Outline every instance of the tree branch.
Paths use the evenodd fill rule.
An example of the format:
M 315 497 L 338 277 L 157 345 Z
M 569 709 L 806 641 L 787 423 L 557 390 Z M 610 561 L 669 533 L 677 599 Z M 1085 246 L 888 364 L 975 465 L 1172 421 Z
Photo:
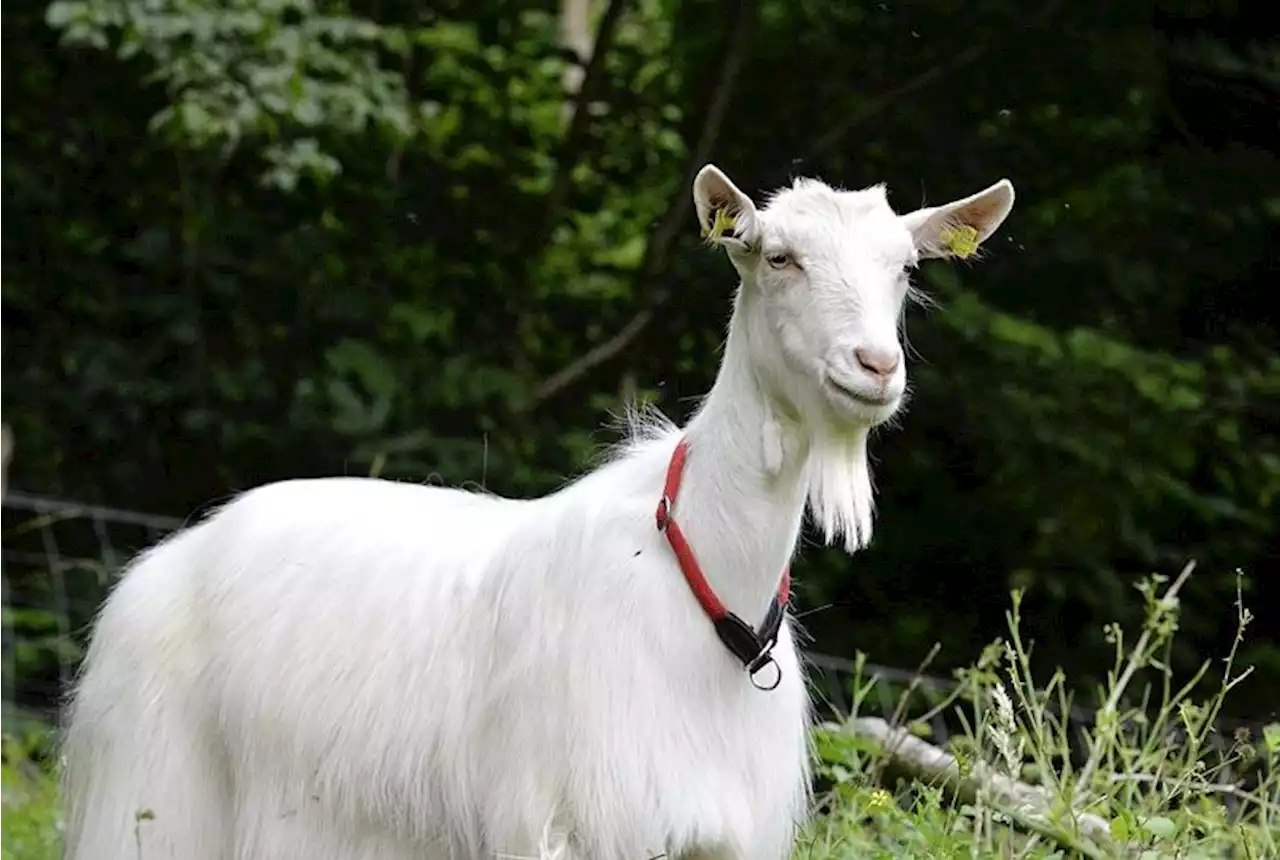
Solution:
M 965 804 L 987 803 L 1005 813 L 1022 828 L 1054 840 L 1066 848 L 1091 858 L 1101 858 L 1106 856 L 1100 846 L 1110 847 L 1111 841 L 1108 821 L 1090 813 L 1069 811 L 1070 824 L 1064 827 L 1053 820 L 1051 796 L 1042 788 L 1027 784 L 999 772 L 981 761 L 964 770 L 952 755 L 900 728 L 894 727 L 881 718 L 858 718 L 846 724 L 828 727 L 851 732 L 872 739 L 894 765 L 911 777 L 927 785 L 937 785 Z
M 654 312 L 654 308 L 643 308 L 624 327 L 606 341 L 596 346 L 543 381 L 534 392 L 534 404 L 552 397 L 571 384 L 594 367 L 607 361 L 621 352 L 639 335 L 652 319 Z
M 671 253 L 691 207 L 690 187 L 697 172 L 708 160 L 717 143 L 752 36 L 758 7 L 756 0 L 743 0 L 738 5 L 738 11 L 719 72 L 717 81 L 698 140 L 690 152 L 681 181 L 672 200 L 648 243 L 634 281 L 638 288 L 659 281 L 666 270 Z M 553 397 L 594 368 L 620 353 L 639 336 L 652 320 L 656 310 L 670 298 L 670 289 L 661 287 L 653 290 L 644 305 L 619 332 L 547 378 L 538 386 L 526 408 L 531 408 Z
M 583 154 L 591 119 L 590 104 L 602 96 L 605 84 L 605 61 L 615 39 L 618 26 L 629 0 L 609 0 L 595 35 L 592 51 L 580 85 L 573 100 L 572 117 L 567 131 L 557 154 L 553 184 L 547 195 L 541 229 L 535 236 L 531 247 L 536 254 L 546 245 L 562 215 L 572 188 L 573 174 Z
M 13 435 L 8 425 L 4 424 L 0 430 L 0 497 L 3 497 L 7 488 L 7 475 L 13 452 Z

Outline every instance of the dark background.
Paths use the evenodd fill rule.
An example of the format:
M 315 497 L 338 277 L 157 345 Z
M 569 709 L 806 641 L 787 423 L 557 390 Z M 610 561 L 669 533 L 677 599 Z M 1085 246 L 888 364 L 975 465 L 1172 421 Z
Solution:
M 794 571 L 815 649 L 908 668 L 941 642 L 935 672 L 967 663 L 1004 629 L 1010 587 L 1028 588 L 1023 622 L 1045 672 L 1061 664 L 1079 686 L 1100 678 L 1111 662 L 1102 624 L 1141 619 L 1138 578 L 1200 564 L 1187 589 L 1175 665 L 1182 674 L 1225 652 L 1236 629 L 1236 583 L 1255 614 L 1242 656 L 1259 668 L 1227 704 L 1256 719 L 1280 707 L 1280 504 L 1280 319 L 1276 307 L 1280 53 L 1263 3 L 763 0 L 745 3 L 595 0 L 589 4 L 598 44 L 574 121 L 567 121 L 560 4 L 531 2 L 171 3 L 164 15 L 132 2 L 9 3 L 4 30 L 3 416 L 18 441 L 9 486 L 29 493 L 182 517 L 233 492 L 278 478 L 346 473 L 479 484 L 508 495 L 547 492 L 617 437 L 602 428 L 627 396 L 649 398 L 680 419 L 712 381 L 733 285 L 729 264 L 701 247 L 688 207 L 691 172 L 712 160 L 753 195 L 805 173 L 851 188 L 884 181 L 900 211 L 969 194 L 1007 175 L 1019 203 L 980 264 L 928 264 L 919 281 L 937 307 L 910 311 L 913 403 L 902 423 L 873 440 L 880 510 L 874 547 L 854 557 L 808 545 Z M 13 628 L 47 629 L 48 576 L 8 565 L 9 588 L 25 608 Z M 67 626 L 78 635 L 100 593 L 91 591 Z M 17 672 L 46 673 L 48 662 L 28 650 Z M 6 527 L 6 550 L 35 539 Z

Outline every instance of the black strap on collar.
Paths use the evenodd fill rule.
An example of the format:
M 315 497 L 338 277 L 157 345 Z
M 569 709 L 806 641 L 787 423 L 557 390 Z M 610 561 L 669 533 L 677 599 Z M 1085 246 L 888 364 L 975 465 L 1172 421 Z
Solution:
M 773 690 L 781 680 L 781 673 L 772 657 L 772 650 L 777 641 L 784 614 L 780 599 L 775 594 L 759 631 L 754 630 L 736 614 L 728 613 L 714 620 L 714 627 L 718 637 L 730 652 L 734 654 L 743 664 L 755 685 L 762 690 Z M 756 676 L 769 664 L 774 664 L 775 673 L 772 682 L 766 685 L 757 681 Z

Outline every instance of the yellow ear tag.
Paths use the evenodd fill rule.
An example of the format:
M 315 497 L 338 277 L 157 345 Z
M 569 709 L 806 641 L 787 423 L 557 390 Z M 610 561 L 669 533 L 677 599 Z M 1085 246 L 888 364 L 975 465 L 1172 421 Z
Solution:
M 703 228 L 703 235 L 711 244 L 719 244 L 725 232 L 734 230 L 736 226 L 736 220 L 723 209 L 719 208 L 715 210 L 713 223 L 710 229 Z
M 953 255 L 962 259 L 967 258 L 976 252 L 978 245 L 978 231 L 970 225 L 961 225 L 953 228 L 949 227 L 944 229 L 941 233 L 941 237 L 944 247 Z

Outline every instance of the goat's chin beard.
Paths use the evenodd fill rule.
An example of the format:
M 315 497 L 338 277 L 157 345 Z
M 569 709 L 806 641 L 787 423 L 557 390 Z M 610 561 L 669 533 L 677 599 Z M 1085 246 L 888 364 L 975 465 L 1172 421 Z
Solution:
M 839 421 L 820 421 L 809 428 L 808 497 L 810 514 L 829 545 L 840 542 L 846 551 L 851 553 L 869 544 L 871 538 L 874 498 L 867 451 L 868 425 Z
M 874 502 L 867 447 L 868 435 L 872 426 L 890 418 L 895 410 L 886 409 L 886 414 L 875 421 L 837 409 L 818 391 L 796 383 L 790 389 L 782 385 L 773 388 L 772 409 L 776 415 L 787 417 L 807 448 L 805 463 L 809 515 L 824 535 L 826 545 L 841 544 L 849 554 L 868 545 L 871 540 Z

